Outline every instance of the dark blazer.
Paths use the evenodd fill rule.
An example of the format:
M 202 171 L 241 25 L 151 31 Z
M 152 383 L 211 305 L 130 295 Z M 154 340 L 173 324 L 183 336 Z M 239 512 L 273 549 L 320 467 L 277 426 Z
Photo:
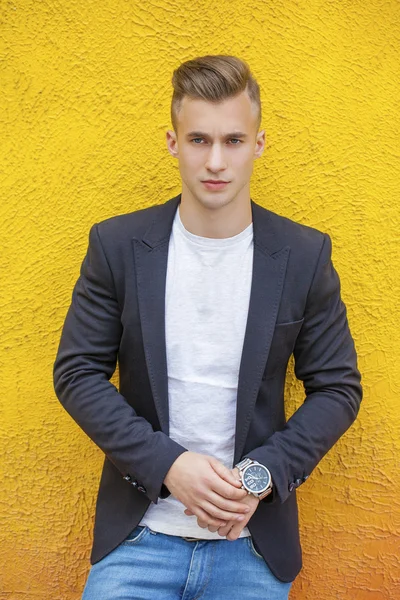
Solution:
M 259 504 L 248 525 L 256 546 L 276 577 L 285 582 L 293 581 L 302 567 L 296 495 L 296 488 L 305 481 L 321 459 L 356 419 L 362 396 L 354 346 L 340 294 L 339 278 L 331 262 L 331 242 L 328 235 L 275 214 L 251 201 L 254 238 L 253 274 L 249 310 L 238 381 L 234 463 L 248 456 L 266 465 L 271 472 L 275 491 Z M 169 239 L 174 216 L 181 198 L 180 194 L 165 203 L 111 218 L 93 226 L 90 231 L 88 248 L 66 318 L 54 367 L 54 386 L 60 402 L 82 429 L 106 453 L 97 500 L 91 563 L 96 563 L 123 541 L 141 519 L 150 503 L 170 495 L 163 481 L 173 462 L 185 449 L 169 437 L 167 370 L 165 340 L 165 289 Z M 306 400 L 286 423 L 284 405 L 284 387 L 287 364 L 293 352 L 296 377 L 304 382 Z M 119 391 L 109 381 L 119 361 Z

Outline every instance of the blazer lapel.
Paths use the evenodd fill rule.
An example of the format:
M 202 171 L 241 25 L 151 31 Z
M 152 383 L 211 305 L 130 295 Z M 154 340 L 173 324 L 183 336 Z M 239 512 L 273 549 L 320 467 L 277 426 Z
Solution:
M 263 372 L 268 356 L 280 302 L 287 262 L 290 250 L 288 246 L 282 248 L 274 234 L 267 211 L 252 201 L 254 245 L 253 272 L 248 316 L 240 365 L 237 398 L 235 452 L 234 463 L 240 459 L 248 431 Z M 173 220 L 181 198 L 180 194 L 165 203 L 155 207 L 155 218 L 142 239 L 133 238 L 135 261 L 137 274 L 137 290 L 145 354 L 152 392 L 161 429 L 165 434 L 169 434 L 168 388 L 165 328 L 165 296 L 169 241 Z
M 240 460 L 243 451 L 262 377 L 268 357 L 279 308 L 290 248 L 287 246 L 283 247 L 275 237 L 269 220 L 268 211 L 252 202 L 254 243 L 253 272 L 248 317 L 245 333 L 238 382 L 235 443 L 234 465 Z
M 166 351 L 165 322 L 165 297 L 169 239 L 176 210 L 180 200 L 180 195 L 155 208 L 155 218 L 142 239 L 133 238 L 136 269 L 138 302 L 146 361 L 152 391 L 156 409 L 162 431 L 167 435 L 169 434 L 168 385 Z

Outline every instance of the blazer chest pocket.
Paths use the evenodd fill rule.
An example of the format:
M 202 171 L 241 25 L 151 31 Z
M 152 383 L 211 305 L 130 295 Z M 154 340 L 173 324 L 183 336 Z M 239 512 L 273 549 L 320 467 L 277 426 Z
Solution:
M 285 373 L 289 359 L 293 351 L 298 334 L 304 321 L 304 318 L 296 321 L 276 324 L 265 369 L 263 375 L 262 380 L 270 379 L 275 376 L 280 372 Z

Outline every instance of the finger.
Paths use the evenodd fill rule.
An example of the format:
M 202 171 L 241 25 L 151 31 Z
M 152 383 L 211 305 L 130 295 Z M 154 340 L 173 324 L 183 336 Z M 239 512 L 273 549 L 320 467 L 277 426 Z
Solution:
M 206 499 L 210 502 L 216 507 L 229 512 L 242 514 L 246 514 L 251 510 L 247 503 L 229 500 L 212 491 L 211 490 L 208 494 Z
M 215 532 L 218 530 L 218 526 L 208 526 L 208 529 L 213 532 Z M 194 516 L 194 513 L 188 509 L 187 509 L 183 512 L 188 516 Z M 226 524 L 226 522 L 221 522 L 219 527 L 227 525 Z M 198 521 L 199 526 L 201 526 L 199 522 Z
M 221 520 L 223 521 L 236 520 L 240 521 L 246 518 L 243 514 L 239 514 L 226 511 L 220 509 L 210 502 L 205 499 L 201 504 L 200 508 L 211 516 L 212 518 Z
M 239 469 L 236 467 L 234 467 L 231 471 L 234 476 L 237 480 L 241 482 L 241 479 L 239 473 Z
M 234 487 L 219 477 L 216 476 L 211 482 L 211 489 L 218 494 L 226 499 L 236 501 L 240 501 L 246 497 L 247 493 L 246 489 Z
M 197 508 L 196 511 L 195 516 L 202 521 L 208 524 L 207 525 L 207 526 L 211 525 L 212 526 L 216 526 L 218 527 L 226 525 L 226 520 L 222 519 L 215 518 L 213 517 L 205 511 L 200 508 Z
M 209 531 L 214 533 L 218 531 L 219 527 L 217 526 L 207 525 L 207 523 L 206 522 L 201 520 L 202 519 L 197 519 L 198 526 L 204 529 L 207 528 Z
M 222 526 L 218 528 L 218 532 L 221 537 L 226 537 L 232 528 L 234 523 L 233 522 L 229 522 L 224 526 Z
M 204 521 L 198 518 L 197 521 L 198 526 L 204 529 L 209 527 L 207 521 Z
M 236 487 L 236 488 L 241 487 L 242 483 L 238 477 L 229 469 L 224 465 L 216 458 L 212 457 L 210 460 L 210 463 L 215 472 L 225 481 L 230 484 Z
M 244 527 L 244 525 L 234 523 L 232 527 L 228 533 L 226 534 L 226 538 L 231 541 L 237 540 L 239 536 Z

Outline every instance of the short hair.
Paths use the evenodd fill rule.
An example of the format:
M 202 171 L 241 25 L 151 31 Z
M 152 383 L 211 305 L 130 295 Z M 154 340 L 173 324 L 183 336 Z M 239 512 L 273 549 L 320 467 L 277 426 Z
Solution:
M 234 56 L 224 55 L 206 55 L 182 63 L 173 73 L 172 79 L 173 93 L 171 105 L 171 119 L 174 130 L 177 131 L 177 116 L 184 96 L 216 103 L 235 96 L 246 90 L 251 101 L 258 108 L 258 115 L 257 130 L 261 122 L 261 112 L 260 89 L 246 62 Z

